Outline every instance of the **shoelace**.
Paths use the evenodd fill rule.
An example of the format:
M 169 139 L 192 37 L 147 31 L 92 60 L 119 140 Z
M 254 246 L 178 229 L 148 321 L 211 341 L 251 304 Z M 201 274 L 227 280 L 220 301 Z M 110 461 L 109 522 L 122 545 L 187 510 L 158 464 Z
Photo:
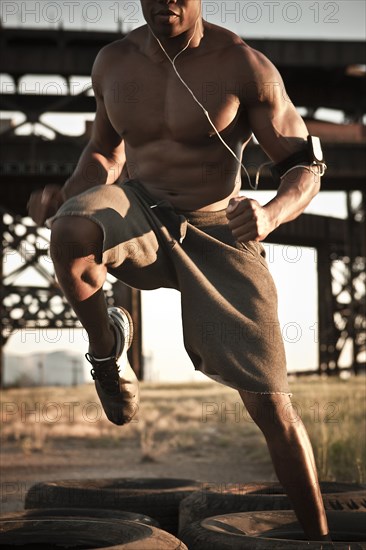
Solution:
M 120 369 L 117 364 L 115 359 L 108 359 L 105 361 L 95 362 L 94 358 L 88 353 L 86 353 L 85 356 L 88 361 L 93 367 L 90 372 L 93 379 L 99 381 L 103 389 L 109 393 L 114 393 L 114 394 L 119 392 L 119 375 Z

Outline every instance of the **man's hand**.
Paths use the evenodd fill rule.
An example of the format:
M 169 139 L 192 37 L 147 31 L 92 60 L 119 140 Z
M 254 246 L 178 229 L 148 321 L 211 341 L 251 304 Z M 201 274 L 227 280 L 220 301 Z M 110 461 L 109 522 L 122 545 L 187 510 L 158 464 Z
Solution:
M 61 186 L 55 185 L 47 185 L 44 189 L 38 190 L 32 193 L 28 202 L 28 208 L 29 216 L 34 220 L 37 225 L 43 225 L 46 220 L 57 212 L 60 206 L 64 203 L 66 199 L 63 193 Z
M 275 229 L 275 224 L 271 219 L 268 212 L 265 207 L 261 206 L 256 200 L 243 197 L 235 197 L 230 200 L 228 207 L 226 211 L 226 215 L 229 221 L 228 225 L 235 239 L 242 242 L 246 242 L 252 240 L 261 241 L 265 239 L 269 233 Z

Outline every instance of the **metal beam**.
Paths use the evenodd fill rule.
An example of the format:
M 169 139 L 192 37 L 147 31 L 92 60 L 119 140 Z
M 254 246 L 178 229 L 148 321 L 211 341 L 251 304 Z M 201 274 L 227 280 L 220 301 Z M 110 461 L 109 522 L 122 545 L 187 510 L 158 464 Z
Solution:
M 284 68 L 279 66 L 286 88 L 287 93 L 291 100 L 296 106 L 300 106 L 315 110 L 321 107 L 346 111 L 359 117 L 366 112 L 366 78 L 358 78 L 341 74 L 337 71 L 325 70 L 321 71 L 315 68 L 306 70 L 298 67 Z M 51 111 L 60 112 L 95 112 L 95 102 L 92 97 L 67 95 L 37 95 L 16 93 L 18 94 L 3 94 L 0 101 L 0 111 L 16 111 L 47 112 Z M 56 106 L 63 99 L 64 105 Z
M 86 144 L 85 138 L 63 138 L 47 141 L 41 139 L 34 136 L 18 136 L 13 140 L 0 135 L 0 147 L 3 152 L 0 161 L 0 203 L 9 210 L 22 215 L 26 215 L 26 206 L 30 193 L 48 183 L 58 184 L 62 185 L 73 171 L 82 151 Z M 351 190 L 363 189 L 365 184 L 366 166 L 366 145 L 362 143 L 333 143 L 324 145 L 325 157 L 329 167 L 322 181 L 322 189 L 328 191 Z M 252 144 L 245 150 L 243 159 L 253 182 L 257 168 L 268 159 L 260 147 Z M 259 190 L 276 190 L 273 180 L 268 171 L 264 169 L 261 176 Z M 244 189 L 248 189 L 248 182 L 243 174 L 242 183 Z
M 309 67 L 321 68 L 326 69 L 344 67 L 357 64 L 363 65 L 365 63 L 366 51 L 366 44 L 362 41 L 321 40 L 273 39 L 256 39 L 255 38 L 245 40 L 250 46 L 262 52 L 277 65 L 285 67 L 293 67 L 295 59 L 295 65 L 300 68 Z
M 106 44 L 125 37 L 124 33 L 104 32 L 76 31 L 2 28 L 0 39 L 0 46 L 3 53 L 0 62 L 0 72 L 11 74 L 18 77 L 29 73 L 38 74 L 83 75 L 88 76 L 97 53 Z M 350 66 L 356 64 L 364 65 L 365 57 L 365 45 L 362 41 L 302 40 L 253 39 L 245 40 L 250 46 L 263 52 L 279 67 L 292 67 L 295 59 L 297 68 L 312 67 L 325 69 Z
M 365 46 L 363 42 L 249 39 L 247 44 L 265 53 L 277 67 L 283 76 L 288 94 L 296 105 L 310 107 L 314 109 L 323 106 L 330 108 L 348 110 L 355 115 L 357 110 L 358 116 L 365 112 L 366 80 L 363 71 L 356 76 L 351 75 L 348 68 L 364 64 L 365 54 Z M 0 72 L 9 74 L 17 80 L 26 74 L 58 74 L 66 78 L 75 75 L 90 77 L 93 63 L 100 49 L 111 42 L 124 38 L 124 34 L 118 33 L 21 29 L 4 28 L 0 37 L 0 44 L 3 54 L 0 60 Z M 87 107 L 81 107 L 83 113 Z
M 291 100 L 295 105 L 310 108 L 315 110 L 322 107 L 339 110 L 349 113 L 354 118 L 360 119 L 366 111 L 366 76 L 358 77 L 346 75 L 343 69 L 336 68 L 302 67 L 297 65 L 290 67 L 284 67 L 280 64 L 278 67 L 284 81 L 287 93 Z
M 0 111 L 20 111 L 26 113 L 35 113 L 40 114 L 48 112 L 67 113 L 95 113 L 96 109 L 95 97 L 91 96 L 79 95 L 75 96 L 69 95 L 42 95 L 20 94 L 2 94 L 0 97 Z
M 18 78 L 26 74 L 36 74 L 43 75 L 58 74 L 67 77 L 72 75 L 89 76 L 94 61 L 100 49 L 109 43 L 118 39 L 124 38 L 124 34 L 108 32 L 96 32 L 52 30 L 2 28 L 0 36 L 0 46 L 3 53 L 0 62 L 0 72 L 9 74 Z

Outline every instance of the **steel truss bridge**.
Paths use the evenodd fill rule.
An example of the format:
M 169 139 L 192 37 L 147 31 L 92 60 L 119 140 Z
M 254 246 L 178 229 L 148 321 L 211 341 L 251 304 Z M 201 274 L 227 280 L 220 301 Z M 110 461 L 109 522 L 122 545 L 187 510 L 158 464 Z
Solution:
M 47 183 L 63 183 L 72 172 L 89 135 L 70 138 L 54 130 L 55 139 L 48 140 L 35 135 L 18 135 L 17 129 L 25 123 L 43 123 L 40 116 L 45 113 L 95 113 L 95 101 L 86 87 L 79 93 L 74 93 L 70 82 L 73 75 L 90 77 L 92 63 L 99 49 L 109 42 L 124 37 L 122 33 L 107 33 L 14 29 L 7 28 L 0 31 L 0 45 L 4 55 L 0 60 L 0 73 L 11 77 L 12 91 L 6 90 L 0 98 L 0 111 L 7 112 L 21 111 L 27 118 L 17 127 L 4 124 L 0 136 L 0 188 L 2 251 L 1 270 L 11 256 L 17 255 L 20 262 L 14 269 L 1 271 L 2 314 L 1 319 L 1 347 L 5 345 L 12 333 L 21 330 L 80 327 L 75 315 L 63 297 L 48 257 L 48 232 L 36 227 L 25 217 L 27 200 L 31 192 Z M 348 342 L 352 344 L 352 367 L 354 374 L 363 370 L 366 350 L 365 274 L 365 212 L 366 132 L 362 122 L 366 109 L 366 81 L 364 69 L 365 45 L 360 42 L 274 40 L 249 40 L 249 45 L 264 52 L 275 64 L 283 76 L 288 94 L 296 106 L 303 107 L 309 133 L 321 137 L 329 169 L 323 179 L 323 190 L 341 190 L 347 193 L 348 219 L 342 219 L 304 214 L 296 220 L 277 229 L 267 240 L 274 243 L 313 247 L 317 250 L 318 290 L 318 323 L 319 373 L 339 374 L 341 353 Z M 143 378 L 140 292 L 110 279 L 105 288 L 108 304 L 118 303 L 130 308 L 137 331 L 130 353 L 130 359 L 137 374 Z M 31 93 L 22 86 L 22 77 L 29 75 L 59 75 L 65 79 L 65 89 L 59 94 L 51 85 L 41 94 L 38 89 Z M 257 166 L 269 159 L 257 145 L 250 145 L 245 152 L 244 159 L 252 178 Z M 344 124 L 335 124 L 320 121 L 315 113 L 323 106 L 344 112 Z M 23 286 L 17 283 L 17 278 L 29 268 L 36 270 L 42 281 L 39 286 Z M 260 189 L 274 189 L 271 177 L 264 170 Z

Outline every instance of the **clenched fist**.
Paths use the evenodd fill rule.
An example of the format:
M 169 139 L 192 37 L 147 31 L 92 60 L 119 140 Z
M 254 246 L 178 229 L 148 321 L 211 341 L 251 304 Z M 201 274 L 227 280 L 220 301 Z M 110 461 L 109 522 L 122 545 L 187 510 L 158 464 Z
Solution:
M 226 211 L 226 215 L 228 219 L 228 225 L 235 239 L 242 242 L 246 242 L 252 240 L 261 241 L 265 239 L 269 233 L 275 229 L 275 225 L 271 219 L 268 212 L 265 207 L 261 206 L 256 200 L 243 197 L 235 197 L 230 200 Z
M 55 214 L 61 205 L 65 202 L 66 198 L 63 193 L 61 186 L 55 185 L 47 185 L 44 189 L 38 190 L 32 193 L 28 202 L 28 208 L 29 216 L 34 220 L 37 225 L 44 225 L 44 223 L 47 219 Z

